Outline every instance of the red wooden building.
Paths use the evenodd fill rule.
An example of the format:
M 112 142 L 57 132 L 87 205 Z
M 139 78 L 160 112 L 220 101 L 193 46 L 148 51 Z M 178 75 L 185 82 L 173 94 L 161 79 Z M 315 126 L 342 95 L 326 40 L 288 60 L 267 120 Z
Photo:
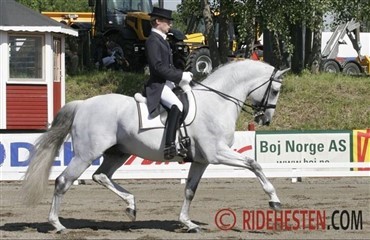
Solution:
M 78 32 L 70 28 L 24 6 L 12 0 L 0 0 L 0 129 L 17 129 L 21 130 L 38 129 L 46 129 L 52 121 L 55 114 L 65 102 L 65 35 L 77 36 Z

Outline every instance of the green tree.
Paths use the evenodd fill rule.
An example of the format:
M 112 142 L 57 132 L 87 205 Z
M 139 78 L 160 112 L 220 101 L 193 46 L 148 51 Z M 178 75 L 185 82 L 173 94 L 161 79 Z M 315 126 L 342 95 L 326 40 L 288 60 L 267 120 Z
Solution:
M 307 67 L 311 67 L 315 63 L 319 65 L 321 60 L 321 38 L 323 26 L 323 15 L 330 12 L 334 17 L 333 27 L 344 22 L 354 19 L 362 23 L 362 30 L 368 29 L 370 14 L 370 1 L 366 0 L 304 0 L 300 1 L 288 0 L 284 1 L 276 0 L 271 0 L 267 1 L 261 0 L 257 8 L 260 12 L 259 17 L 264 28 L 274 32 L 279 40 L 285 44 L 285 51 L 294 56 L 300 49 L 294 38 L 294 34 L 295 26 L 304 26 L 303 32 L 306 34 L 306 42 L 311 42 L 311 35 L 313 44 L 312 49 L 306 45 L 306 57 L 303 61 Z M 297 61 L 293 60 L 292 63 L 293 66 Z M 280 55 L 277 59 L 281 59 Z M 279 50 L 278 46 L 276 49 Z
M 46 11 L 60 11 L 79 12 L 90 11 L 87 0 L 15 0 L 18 2 L 26 6 L 39 12 Z
M 237 15 L 235 15 L 234 19 L 234 23 L 236 26 L 238 33 L 238 37 L 240 42 L 239 44 L 243 43 L 246 46 L 245 57 L 249 58 L 254 47 L 254 43 L 258 40 L 262 33 L 262 30 L 259 23 L 260 21 L 258 16 L 257 5 L 257 0 L 246 0 L 237 6 L 239 10 Z
M 271 34 L 270 43 L 264 44 L 270 44 L 273 50 L 273 63 L 276 67 L 280 67 L 284 62 L 283 55 L 290 55 L 294 58 L 293 65 L 299 60 L 302 66 L 310 67 L 319 65 L 321 60 L 321 40 L 322 30 L 324 26 L 323 17 L 326 13 L 331 13 L 334 17 L 333 27 L 354 18 L 362 24 L 362 31 L 370 31 L 370 0 L 303 0 L 299 1 L 293 0 L 244 0 L 234 1 L 214 0 L 210 2 L 210 7 L 219 8 L 221 18 L 225 20 L 224 24 L 220 25 L 219 37 L 220 43 L 217 51 L 221 58 L 226 53 L 221 50 L 224 41 L 222 37 L 227 36 L 227 28 L 224 28 L 232 15 L 238 26 L 238 30 L 239 38 L 248 46 L 246 57 L 252 48 L 255 38 L 263 31 Z M 199 9 L 199 0 L 187 0 L 181 5 L 183 14 L 198 13 L 204 9 Z M 309 43 L 303 46 L 303 42 L 298 42 L 299 38 L 303 36 L 302 33 L 306 34 L 306 43 L 312 42 L 312 48 Z M 305 47 L 305 59 L 300 53 Z M 212 35 L 207 35 L 210 40 Z M 303 69 L 298 68 L 298 73 Z M 204 3 L 209 1 L 201 0 Z
M 220 64 L 220 55 L 218 51 L 217 41 L 215 37 L 215 29 L 213 20 L 213 16 L 211 12 L 211 8 L 207 0 L 201 0 L 201 9 L 204 9 L 203 10 L 202 14 L 204 19 L 205 25 L 205 33 L 207 37 L 209 47 L 210 51 L 210 54 L 212 62 L 212 67 L 215 68 Z
M 340 0 L 334 0 L 330 2 L 330 9 L 335 21 L 334 21 L 333 25 L 334 27 L 339 24 L 355 19 L 361 23 L 363 31 L 370 31 L 370 0 L 346 0 L 348 1 Z
M 229 60 L 227 59 L 229 52 L 229 41 L 230 37 L 228 32 L 229 26 L 232 20 L 232 16 L 235 12 L 234 7 L 234 1 L 224 0 L 216 0 L 212 1 L 204 0 L 188 0 L 181 3 L 178 8 L 179 15 L 182 16 L 182 20 L 186 22 L 191 18 L 195 18 L 198 19 L 203 18 L 205 26 L 205 31 L 202 33 L 206 36 L 209 48 L 212 61 L 213 68 L 216 68 L 218 65 L 226 63 Z M 194 29 L 190 32 L 193 33 Z M 215 20 L 217 17 L 217 23 Z

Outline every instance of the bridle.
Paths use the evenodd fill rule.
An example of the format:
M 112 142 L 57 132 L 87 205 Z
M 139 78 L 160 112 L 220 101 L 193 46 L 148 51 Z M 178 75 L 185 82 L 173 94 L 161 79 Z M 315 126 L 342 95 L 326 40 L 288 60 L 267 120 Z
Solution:
M 260 88 L 265 85 L 268 84 L 267 88 L 261 101 L 251 105 L 244 102 L 234 97 L 217 90 L 207 86 L 198 81 L 193 80 L 192 82 L 202 86 L 207 89 L 213 92 L 214 92 L 225 99 L 234 103 L 241 108 L 242 111 L 252 114 L 255 117 L 257 117 L 265 114 L 263 113 L 268 109 L 274 109 L 276 108 L 276 104 L 269 104 L 268 101 L 270 94 L 273 81 L 274 82 L 282 83 L 280 82 L 282 81 L 275 80 L 275 76 L 278 70 L 276 67 L 269 79 L 249 92 L 247 96 L 247 97 L 251 95 L 252 93 Z M 245 107 L 249 107 L 254 111 L 253 113 L 245 109 Z

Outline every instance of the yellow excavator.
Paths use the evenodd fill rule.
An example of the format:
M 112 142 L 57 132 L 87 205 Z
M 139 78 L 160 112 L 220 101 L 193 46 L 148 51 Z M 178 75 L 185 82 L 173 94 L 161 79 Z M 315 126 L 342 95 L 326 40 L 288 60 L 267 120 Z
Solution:
M 81 36 L 78 41 L 79 48 L 84 48 L 83 54 L 89 53 L 89 57 L 85 56 L 79 56 L 85 59 L 84 64 L 88 61 L 98 64 L 104 56 L 109 55 L 110 52 L 107 46 L 113 45 L 117 48 L 120 47 L 122 51 L 115 51 L 123 53 L 125 61 L 122 61 L 122 69 L 129 71 L 143 71 L 147 63 L 145 55 L 145 42 L 151 32 L 150 17 L 148 14 L 152 11 L 152 0 L 88 0 L 89 6 L 93 9 L 91 13 L 77 12 L 43 12 L 43 14 L 79 30 Z M 172 29 L 168 36 L 169 41 L 172 48 L 175 67 L 185 69 L 186 60 L 188 56 L 188 45 L 184 43 L 185 35 L 176 29 Z M 85 47 L 89 45 L 89 52 Z
M 205 25 L 204 21 L 202 17 L 193 15 L 189 18 L 187 23 L 186 38 L 184 42 L 188 44 L 190 52 L 186 66 L 189 71 L 193 72 L 194 75 L 199 76 L 209 74 L 212 70 L 212 61 L 210 55 L 210 51 L 208 45 L 207 39 L 204 33 L 205 31 Z M 230 45 L 229 52 L 229 57 L 235 57 L 236 53 L 238 49 L 237 42 L 234 25 L 230 23 L 228 35 L 229 35 L 229 41 Z M 219 26 L 218 23 L 218 13 L 213 13 L 213 19 L 217 34 Z

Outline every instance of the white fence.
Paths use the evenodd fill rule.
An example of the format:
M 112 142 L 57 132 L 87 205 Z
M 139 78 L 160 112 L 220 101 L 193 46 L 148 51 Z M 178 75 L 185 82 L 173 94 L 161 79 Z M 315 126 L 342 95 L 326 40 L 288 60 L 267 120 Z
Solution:
M 370 130 L 354 130 L 356 131 L 286 132 L 235 132 L 235 142 L 232 148 L 242 154 L 256 159 L 261 165 L 267 177 L 286 177 L 290 178 L 307 177 L 370 176 Z M 34 142 L 41 133 L 19 134 L 0 134 L 0 180 L 22 180 L 28 165 L 28 156 Z M 186 179 L 190 163 L 182 164 L 175 162 L 154 162 L 134 156 L 131 156 L 117 171 L 113 177 L 117 179 L 144 179 L 173 178 Z M 237 178 L 256 177 L 249 170 L 221 165 L 210 165 L 204 174 L 204 178 Z M 70 141 L 66 141 L 54 163 L 51 174 L 49 179 L 55 179 L 65 168 L 73 156 L 72 145 Z M 101 159 L 99 159 L 81 175 L 80 179 L 89 179 L 99 166 Z

